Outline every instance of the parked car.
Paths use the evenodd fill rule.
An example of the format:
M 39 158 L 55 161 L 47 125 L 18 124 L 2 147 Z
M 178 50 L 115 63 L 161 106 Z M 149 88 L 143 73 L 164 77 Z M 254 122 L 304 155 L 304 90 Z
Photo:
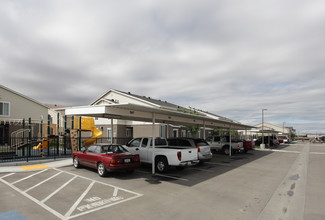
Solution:
M 255 142 L 250 140 L 244 140 L 243 143 L 244 151 L 242 152 L 247 153 L 248 151 L 249 150 L 253 150 L 255 147 Z
M 81 166 L 85 166 L 97 169 L 99 176 L 105 176 L 108 172 L 119 171 L 123 170 L 129 172 L 133 172 L 135 168 L 140 167 L 140 158 L 138 154 L 132 154 L 125 149 L 125 148 L 120 145 L 100 144 L 95 144 L 90 146 L 87 149 L 83 147 L 81 151 L 74 152 L 72 155 L 73 160 L 73 164 L 75 168 L 79 168 Z
M 168 146 L 166 138 L 158 137 L 155 140 L 155 148 L 154 152 L 155 156 L 154 163 L 155 161 L 155 170 L 158 172 L 166 172 L 170 167 L 174 167 L 181 168 L 188 166 L 193 166 L 199 163 L 198 156 L 198 151 L 195 147 L 191 148 L 188 148 L 176 146 Z M 153 159 L 152 156 L 153 152 L 152 141 L 152 137 L 137 137 L 128 142 L 125 146 L 126 149 L 133 153 L 139 153 L 141 161 L 141 163 L 147 163 L 152 164 Z
M 211 136 L 206 139 L 212 150 L 223 152 L 224 154 L 229 155 L 230 151 L 230 137 L 228 136 Z M 232 138 L 231 141 L 231 152 L 243 152 L 244 150 L 243 141 L 237 140 Z
M 200 161 L 201 162 L 206 162 L 211 160 L 212 159 L 212 155 L 210 146 L 209 145 L 204 139 L 196 138 L 169 138 L 167 140 L 168 142 L 168 146 L 173 146 L 186 147 L 193 148 L 193 147 L 198 149 L 198 158 Z
M 264 136 L 264 144 L 268 147 L 274 147 L 280 144 L 279 143 L 279 142 L 275 136 Z M 262 144 L 262 137 L 260 137 L 255 141 L 255 145 L 257 146 L 261 146 L 259 145 Z

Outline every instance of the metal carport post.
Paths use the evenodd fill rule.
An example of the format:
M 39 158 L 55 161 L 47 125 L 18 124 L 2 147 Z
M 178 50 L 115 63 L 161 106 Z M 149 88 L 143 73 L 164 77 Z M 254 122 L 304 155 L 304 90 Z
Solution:
M 155 114 L 153 111 L 152 116 L 152 173 L 154 176 L 155 172 Z

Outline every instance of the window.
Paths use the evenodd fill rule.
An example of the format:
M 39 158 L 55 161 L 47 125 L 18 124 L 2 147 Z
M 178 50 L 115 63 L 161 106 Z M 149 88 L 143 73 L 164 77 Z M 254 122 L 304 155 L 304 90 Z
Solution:
M 127 146 L 132 147 L 139 147 L 140 146 L 141 138 L 137 138 L 135 139 L 131 142 L 127 144 Z
M 94 145 L 91 145 L 93 146 L 88 147 L 86 151 L 86 152 L 91 153 L 95 153 L 96 147 L 98 146 Z
M 147 147 L 148 142 L 148 138 L 144 138 L 142 141 L 142 146 L 140 147 Z
M 110 140 L 112 136 L 112 132 L 111 128 L 107 128 L 107 139 Z
M 133 128 L 131 127 L 127 127 L 126 130 L 126 137 L 133 137 Z
M 9 107 L 9 102 L 0 102 L 0 116 L 10 116 L 9 111 L 10 110 Z
M 173 129 L 173 137 L 178 137 L 178 129 Z

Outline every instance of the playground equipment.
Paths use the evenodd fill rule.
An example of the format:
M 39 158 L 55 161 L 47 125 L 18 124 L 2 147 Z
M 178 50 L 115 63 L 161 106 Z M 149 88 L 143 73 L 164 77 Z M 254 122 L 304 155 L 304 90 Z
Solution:
M 79 120 L 74 119 L 74 128 L 80 128 L 81 128 L 82 131 L 88 131 L 92 132 L 92 136 L 84 141 L 85 146 L 87 146 L 87 147 L 93 144 L 97 139 L 102 137 L 102 132 L 95 127 L 95 125 L 94 118 L 90 117 L 81 117 L 81 127 L 80 127 L 79 122 Z
M 33 148 L 34 150 L 47 149 L 49 143 L 52 142 L 53 139 L 51 138 L 48 140 L 46 140 L 46 139 L 40 142 L 39 142 L 37 146 L 33 146 Z

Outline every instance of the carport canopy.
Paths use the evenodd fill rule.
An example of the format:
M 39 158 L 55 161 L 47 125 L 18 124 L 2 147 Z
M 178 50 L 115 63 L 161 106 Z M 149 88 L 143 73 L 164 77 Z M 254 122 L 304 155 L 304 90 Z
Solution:
M 112 104 L 108 105 L 88 106 L 83 106 L 67 108 L 65 111 L 65 115 L 83 116 L 98 117 L 112 119 L 116 119 L 149 122 L 153 122 L 153 120 L 158 123 L 189 126 L 193 126 L 213 128 L 220 128 L 238 130 L 246 130 L 254 127 L 250 126 L 228 120 L 215 119 L 201 113 L 194 114 L 186 113 L 180 111 L 158 107 L 151 107 L 135 104 L 127 103 L 125 104 Z
M 128 103 L 124 104 L 114 104 L 104 105 L 86 106 L 72 107 L 65 110 L 65 115 L 83 116 L 96 117 L 112 119 L 128 120 L 135 121 L 152 122 L 152 136 L 153 140 L 155 139 L 155 122 L 160 123 L 177 125 L 190 126 L 196 126 L 206 128 L 206 127 L 213 128 L 218 128 L 238 130 L 244 130 L 253 128 L 252 126 L 244 125 L 240 123 L 232 122 L 230 119 L 229 121 L 216 119 L 209 117 L 202 113 L 186 113 L 181 110 L 159 107 L 151 107 L 135 104 Z M 153 142 L 152 165 L 152 174 L 155 174 L 155 141 Z

